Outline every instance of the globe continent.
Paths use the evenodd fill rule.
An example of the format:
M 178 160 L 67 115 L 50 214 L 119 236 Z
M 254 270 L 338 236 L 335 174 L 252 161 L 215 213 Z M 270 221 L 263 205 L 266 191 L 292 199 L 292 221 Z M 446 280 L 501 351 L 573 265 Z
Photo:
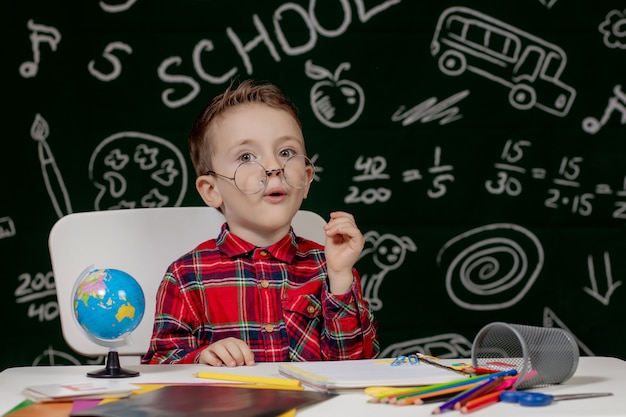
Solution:
M 113 269 L 98 269 L 90 272 L 78 283 L 74 296 L 73 304 L 75 317 L 82 328 L 92 336 L 102 341 L 114 341 L 132 332 L 139 324 L 143 317 L 145 309 L 145 298 L 141 287 L 135 279 L 124 271 Z

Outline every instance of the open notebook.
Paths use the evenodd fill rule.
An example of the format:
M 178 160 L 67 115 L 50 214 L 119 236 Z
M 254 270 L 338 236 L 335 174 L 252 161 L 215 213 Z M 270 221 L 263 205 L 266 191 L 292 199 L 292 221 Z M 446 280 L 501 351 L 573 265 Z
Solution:
M 299 380 L 304 384 L 317 389 L 330 391 L 342 389 L 363 388 L 373 386 L 411 386 L 428 385 L 448 382 L 469 377 L 466 373 L 440 366 L 435 366 L 424 361 L 414 364 L 403 364 L 399 366 L 391 366 L 393 359 L 373 359 L 367 360 L 323 361 L 284 363 L 279 364 L 279 371 L 282 375 Z

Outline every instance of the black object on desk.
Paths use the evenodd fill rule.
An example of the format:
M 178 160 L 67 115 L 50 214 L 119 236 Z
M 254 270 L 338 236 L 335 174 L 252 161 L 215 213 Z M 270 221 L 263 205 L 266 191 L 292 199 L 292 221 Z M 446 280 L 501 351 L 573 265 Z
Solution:
M 197 417 L 263 417 L 277 416 L 290 410 L 330 399 L 336 395 L 313 391 L 283 390 L 274 389 L 225 387 L 205 385 L 188 385 L 166 386 L 156 390 L 100 405 L 95 407 L 71 413 L 71 417 L 143 417 L 152 416 L 167 417 L 172 416 L 181 417 L 192 416 Z

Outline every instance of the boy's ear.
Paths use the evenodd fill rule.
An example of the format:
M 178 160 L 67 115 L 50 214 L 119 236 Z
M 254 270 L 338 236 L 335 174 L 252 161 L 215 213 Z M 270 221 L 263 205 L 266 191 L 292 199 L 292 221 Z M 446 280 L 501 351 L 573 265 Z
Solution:
M 196 178 L 196 188 L 198 192 L 203 200 L 207 205 L 215 208 L 219 208 L 221 206 L 223 201 L 218 189 L 215 184 L 215 177 L 211 175 L 203 175 Z

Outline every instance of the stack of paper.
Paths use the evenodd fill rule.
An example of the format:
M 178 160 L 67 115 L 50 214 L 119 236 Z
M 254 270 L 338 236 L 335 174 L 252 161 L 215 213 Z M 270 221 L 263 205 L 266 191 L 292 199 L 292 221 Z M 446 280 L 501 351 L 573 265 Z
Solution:
M 282 375 L 299 380 L 304 384 L 317 389 L 326 390 L 334 390 L 360 388 L 375 386 L 414 386 L 448 382 L 465 377 L 450 369 L 434 366 L 423 361 L 416 364 L 405 364 L 398 366 L 391 366 L 392 359 L 374 359 L 370 360 L 320 361 L 290 363 L 281 363 L 278 370 Z
M 140 386 L 131 384 L 117 380 L 113 381 L 105 381 L 83 382 L 71 384 L 59 384 L 37 385 L 29 386 L 23 391 L 23 395 L 30 400 L 37 402 L 66 401 L 72 401 L 80 399 L 124 398 L 129 396 L 136 390 L 140 389 Z

